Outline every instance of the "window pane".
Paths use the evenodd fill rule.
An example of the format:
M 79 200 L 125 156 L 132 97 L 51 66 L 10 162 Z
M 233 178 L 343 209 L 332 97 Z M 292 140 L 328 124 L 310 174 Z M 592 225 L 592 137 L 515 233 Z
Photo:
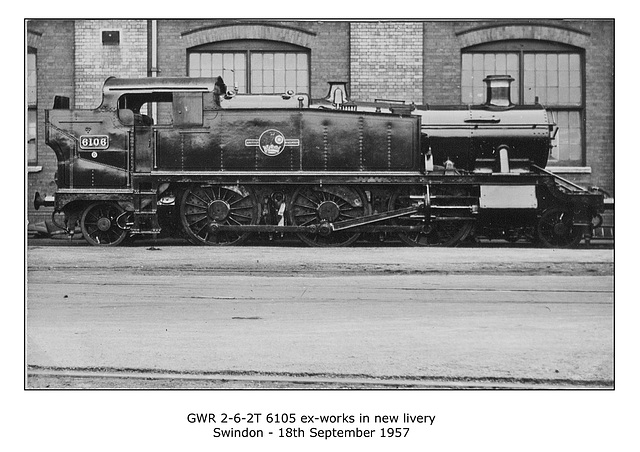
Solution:
M 550 163 L 565 162 L 571 164 L 582 164 L 582 151 L 583 145 L 582 141 L 581 116 L 580 111 L 557 111 L 553 113 L 558 125 L 559 130 L 554 141 L 550 157 Z
M 463 87 L 471 87 L 472 85 L 472 72 L 463 68 L 461 76 L 461 83 Z
M 559 78 L 559 75 L 557 70 L 549 70 L 547 73 L 547 86 L 553 87 L 557 87 L 559 86 L 558 82 Z
M 262 64 L 263 58 L 262 54 L 258 53 L 252 53 L 251 58 L 251 65 L 253 70 L 261 70 L 263 66 Z
M 27 150 L 28 164 L 37 164 L 37 109 L 28 109 L 27 118 Z
M 265 69 L 263 73 L 264 93 L 273 93 L 274 91 L 274 74 L 272 70 L 267 70 Z
M 483 67 L 484 59 L 484 54 L 474 54 L 473 56 L 473 60 L 472 67 L 475 68 L 481 68 Z
M 546 70 L 536 69 L 535 82 L 535 86 L 538 88 L 546 88 L 547 83 Z
M 567 54 L 559 54 L 558 57 L 558 70 L 563 71 L 568 71 L 569 69 L 569 55 Z
M 526 86 L 524 90 L 524 103 L 527 104 L 531 104 L 535 103 L 535 101 L 536 93 L 534 87 L 525 85 Z
M 201 76 L 204 77 L 211 77 L 212 75 L 212 56 L 213 55 L 209 54 L 204 53 L 206 54 L 201 54 Z
M 472 67 L 472 61 L 473 55 L 468 53 L 464 53 L 463 55 L 462 53 L 462 71 L 470 71 Z
M 301 53 L 279 53 L 260 53 L 261 59 L 258 65 L 252 64 L 252 92 L 257 93 L 272 93 L 283 92 L 290 89 L 300 92 L 308 92 L 309 88 L 308 83 L 308 55 Z M 253 81 L 258 81 L 259 78 L 262 82 L 257 86 Z
M 580 71 L 580 59 L 578 54 L 570 54 L 569 57 L 569 70 L 574 71 Z
M 243 53 L 236 53 L 238 54 L 234 54 L 235 61 L 234 62 L 234 67 L 236 71 L 240 71 L 238 70 L 245 71 L 246 69 L 246 55 Z
M 274 68 L 277 70 L 285 70 L 285 55 L 281 53 L 282 54 L 276 54 L 274 58 Z
M 259 51 L 254 48 L 246 51 L 238 52 L 227 51 L 223 52 L 212 52 L 200 51 L 189 54 L 189 76 L 214 76 L 221 75 L 229 87 L 237 86 L 239 92 L 266 93 L 283 92 L 289 89 L 299 92 L 309 92 L 309 55 L 304 52 Z M 246 63 L 250 57 L 250 66 Z
M 486 93 L 486 89 L 484 79 L 487 75 L 511 75 L 515 80 L 512 85 L 511 98 L 514 103 L 518 103 L 518 72 L 517 55 L 509 53 L 478 53 L 474 54 L 463 54 L 462 61 L 462 102 L 466 104 L 480 104 L 484 102 Z
M 299 93 L 309 93 L 308 78 L 308 71 L 306 70 L 299 70 L 297 74 L 297 84 L 296 91 Z
M 274 66 L 274 54 L 263 54 L 263 69 L 266 70 L 273 70 Z
M 580 105 L 582 101 L 580 58 L 578 54 L 553 54 L 538 53 L 534 54 L 526 54 L 524 59 L 525 75 L 524 79 L 525 87 L 525 103 L 535 103 L 535 96 L 539 96 L 539 101 L 548 105 Z M 551 88 L 559 87 L 557 91 Z
M 572 69 L 569 73 L 569 85 L 572 87 L 576 87 L 580 88 L 581 82 L 580 72 Z
M 262 71 L 253 69 L 251 72 L 251 91 L 254 93 L 261 93 L 263 89 L 262 76 Z
M 508 73 L 507 66 L 507 56 L 504 54 L 497 54 L 496 57 L 496 73 L 502 74 L 506 74 Z
M 226 53 L 222 55 L 222 73 L 220 74 L 227 85 L 231 87 L 235 87 L 235 61 L 234 54 L 230 53 Z
M 494 54 L 486 54 L 484 60 L 484 72 L 488 74 L 495 73 L 496 65 L 495 66 L 495 61 L 496 59 Z
M 274 88 L 276 92 L 284 92 L 285 90 L 285 71 L 283 70 L 277 70 L 275 71 L 274 82 Z
M 285 76 L 286 80 L 285 82 L 285 86 L 286 90 L 292 89 L 295 90 L 296 86 L 297 79 L 296 75 L 296 71 L 291 71 L 287 70 Z
M 287 54 L 286 55 L 286 59 L 285 66 L 287 70 L 295 70 L 296 68 L 296 55 L 291 53 Z
M 26 136 L 27 146 L 27 161 L 28 165 L 36 165 L 38 160 L 37 151 L 37 82 L 36 53 L 27 53 L 27 60 L 27 132 Z
M 216 76 L 221 76 L 223 71 L 223 55 L 219 53 L 215 53 L 217 54 L 212 54 L 212 75 L 218 77 Z
M 473 96 L 473 92 L 471 88 L 463 86 L 462 89 L 462 103 L 465 104 L 473 104 L 474 102 Z
M 37 86 L 36 63 L 36 54 L 32 53 L 28 53 L 27 58 L 27 96 L 28 104 L 32 106 L 37 104 Z
M 190 77 L 200 77 L 200 54 L 196 53 L 193 53 L 189 55 L 189 66 L 188 73 Z
M 240 93 L 245 93 L 247 92 L 246 81 L 246 71 L 242 70 L 236 70 L 235 74 L 234 72 L 235 78 L 235 83 L 237 86 L 239 94 Z
M 535 70 L 540 73 L 542 73 L 546 72 L 547 67 L 546 62 L 546 54 L 536 54 L 535 57 Z

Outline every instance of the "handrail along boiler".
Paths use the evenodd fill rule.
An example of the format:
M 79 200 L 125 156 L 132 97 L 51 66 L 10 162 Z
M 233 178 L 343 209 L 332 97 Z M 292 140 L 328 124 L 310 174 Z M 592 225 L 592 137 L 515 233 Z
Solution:
M 271 238 L 293 232 L 305 243 L 316 246 L 344 246 L 363 236 L 371 240 L 397 236 L 407 244 L 421 246 L 454 246 L 471 235 L 517 239 L 529 237 L 551 247 L 574 247 L 601 219 L 603 194 L 571 183 L 544 170 L 557 126 L 542 105 L 517 106 L 510 102 L 510 76 L 487 76 L 487 97 L 483 105 L 438 107 L 381 99 L 371 102 L 350 101 L 344 83 L 331 82 L 328 97 L 315 100 L 295 92 L 267 95 L 238 94 L 219 78 L 188 78 L 106 79 L 101 106 L 92 110 L 57 108 L 46 111 L 46 141 L 57 156 L 56 191 L 54 198 L 36 195 L 35 206 L 54 206 L 54 221 L 72 235 L 78 225 L 85 239 L 93 245 L 118 245 L 130 235 L 182 235 L 194 244 L 236 245 L 255 233 Z

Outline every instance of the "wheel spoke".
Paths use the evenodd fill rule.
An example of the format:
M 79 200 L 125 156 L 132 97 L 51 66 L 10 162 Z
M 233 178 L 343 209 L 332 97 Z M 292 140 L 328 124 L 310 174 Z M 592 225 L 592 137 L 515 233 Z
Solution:
M 538 222 L 537 233 L 538 231 L 538 238 L 544 246 L 552 248 L 556 247 L 563 248 L 571 247 L 577 245 L 582 238 L 582 229 L 574 227 L 573 220 L 573 214 L 569 211 L 559 207 L 554 207 L 544 211 Z
M 207 208 L 204 206 L 202 206 L 197 204 L 189 203 L 189 202 L 185 204 L 195 209 L 201 210 L 206 212 Z
M 207 200 L 204 202 L 208 205 L 215 200 L 215 196 L 211 187 L 203 187 L 203 188 L 202 192 L 205 197 L 206 195 Z M 211 195 L 209 195 L 209 190 L 211 193 Z
M 320 202 L 316 202 L 309 198 L 305 193 L 302 192 L 298 195 L 310 202 L 314 208 L 316 208 L 322 203 Z
M 194 221 L 188 223 L 189 225 L 189 227 L 196 225 L 196 224 L 201 222 L 207 219 L 206 215 Z M 190 214 L 193 215 L 197 215 L 195 214 Z
M 314 212 L 314 213 L 316 212 L 316 208 L 304 205 L 298 204 L 300 203 L 296 203 L 295 202 L 294 207 L 298 207 L 302 208 L 307 209 Z
M 232 212 L 228 217 L 229 218 L 235 217 L 240 218 L 246 220 L 248 220 L 243 223 L 237 223 L 240 224 L 250 224 L 252 217 L 247 215 L 243 215 L 236 212 Z
M 125 239 L 128 234 L 128 230 L 121 229 L 116 220 L 125 211 L 118 204 L 110 202 L 98 202 L 87 207 L 83 213 L 80 222 L 81 227 L 84 238 L 92 245 L 101 246 L 114 246 L 119 244 Z
M 210 228 L 216 224 L 221 224 L 239 226 L 257 224 L 258 205 L 252 192 L 241 187 L 237 191 L 217 185 L 210 186 L 195 186 L 185 191 L 180 207 L 180 215 L 183 228 L 188 238 L 192 243 L 208 245 L 233 245 L 241 243 L 248 237 L 250 233 L 221 231 L 212 232 Z
M 368 206 L 356 207 L 351 205 L 349 200 L 335 193 L 356 193 L 364 201 L 364 197 L 356 188 L 338 187 L 300 187 L 292 196 L 289 212 L 290 221 L 293 225 L 302 226 L 319 225 L 326 221 L 333 222 L 348 219 L 356 219 L 366 214 Z M 346 232 L 331 232 L 327 235 L 307 233 L 297 233 L 298 237 L 304 242 L 312 246 L 346 246 L 354 242 L 361 235 L 357 233 Z
M 230 203 L 229 204 L 230 206 L 234 206 L 236 204 L 240 202 L 248 199 L 250 197 L 248 196 L 244 196 L 237 200 Z

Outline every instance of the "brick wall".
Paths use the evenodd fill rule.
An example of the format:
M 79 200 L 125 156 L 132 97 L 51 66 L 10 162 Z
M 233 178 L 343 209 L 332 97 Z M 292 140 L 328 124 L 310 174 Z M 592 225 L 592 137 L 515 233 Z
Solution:
M 591 24 L 588 28 L 590 36 L 586 57 L 586 117 L 587 163 L 592 169 L 591 184 L 605 188 L 613 197 L 615 189 L 613 177 L 614 173 L 614 54 L 614 27 L 612 21 L 601 21 Z
M 96 108 L 102 101 L 102 86 L 106 78 L 110 76 L 127 77 L 145 77 L 147 73 L 148 62 L 147 43 L 147 20 L 77 20 L 75 24 L 75 44 L 76 48 L 75 63 L 75 108 Z M 102 31 L 118 31 L 120 35 L 120 42 L 116 45 L 105 45 L 102 41 Z
M 435 105 L 459 105 L 461 98 L 461 46 L 459 41 L 455 36 L 455 27 L 453 23 L 443 22 L 425 22 L 423 27 L 424 37 L 424 76 L 423 81 L 424 103 Z
M 397 99 L 422 103 L 423 99 L 422 87 L 423 71 L 423 49 L 422 22 L 353 22 L 351 26 L 351 97 L 355 100 L 372 101 L 377 98 L 388 99 Z
M 36 166 L 27 168 L 27 214 L 30 224 L 50 219 L 51 209 L 40 208 L 37 212 L 33 207 L 33 199 L 36 192 L 52 195 L 56 189 L 54 175 L 57 168 L 57 162 L 54 152 L 45 144 L 44 125 L 45 109 L 51 109 L 55 95 L 68 96 L 73 102 L 74 92 L 74 25 L 72 21 L 49 21 L 40 20 L 28 22 L 27 27 L 27 45 L 36 50 L 37 68 L 37 111 L 37 146 L 38 158 Z

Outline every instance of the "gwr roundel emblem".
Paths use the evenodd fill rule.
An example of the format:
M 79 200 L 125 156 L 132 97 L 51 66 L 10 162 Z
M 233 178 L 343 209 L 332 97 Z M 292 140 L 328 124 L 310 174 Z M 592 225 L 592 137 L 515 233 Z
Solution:
M 286 146 L 300 146 L 300 141 L 297 139 L 286 139 L 282 133 L 275 129 L 268 129 L 263 132 L 258 139 L 245 139 L 245 146 L 256 146 L 266 155 L 272 157 L 281 154 Z

